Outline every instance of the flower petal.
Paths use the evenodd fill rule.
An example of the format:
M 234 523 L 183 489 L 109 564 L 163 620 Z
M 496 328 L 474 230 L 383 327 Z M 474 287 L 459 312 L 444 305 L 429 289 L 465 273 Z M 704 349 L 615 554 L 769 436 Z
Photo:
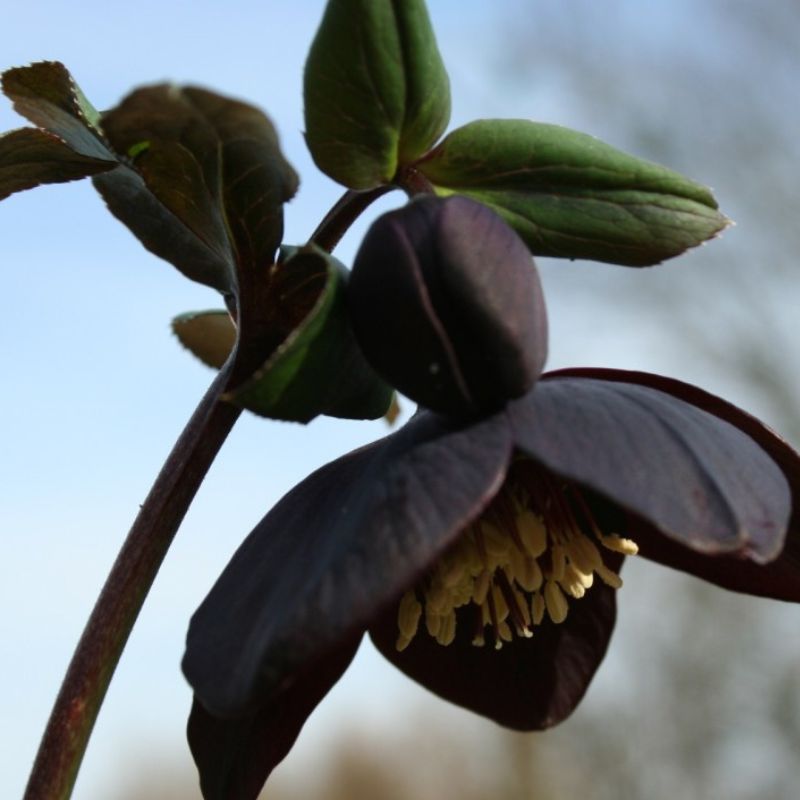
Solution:
M 354 631 L 364 630 L 385 604 L 397 597 L 489 502 L 501 485 L 511 453 L 511 435 L 506 417 L 502 414 L 463 428 L 430 414 L 421 414 L 394 435 L 354 452 L 318 470 L 283 498 L 249 535 L 191 621 L 183 668 L 198 697 L 209 711 L 222 717 L 244 714 L 270 700 L 288 677 Z
M 737 557 L 725 558 L 702 555 L 689 551 L 662 536 L 651 526 L 641 521 L 632 521 L 631 533 L 639 544 L 641 555 L 670 567 L 689 573 L 730 590 L 787 601 L 800 602 L 800 455 L 782 438 L 757 419 L 720 398 L 691 385 L 657 375 L 634 373 L 635 382 L 670 393 L 730 423 L 749 436 L 770 455 L 780 468 L 790 487 L 793 509 L 783 550 L 777 559 L 767 564 L 757 564 Z M 600 377 L 607 380 L 630 380 L 632 374 L 613 370 L 572 369 L 550 374 Z
M 664 565 L 695 576 L 714 584 L 730 590 L 757 596 L 800 603 L 800 549 L 796 537 L 788 539 L 782 553 L 772 563 L 760 564 L 732 555 L 707 555 L 690 550 L 665 537 L 652 526 L 640 519 L 633 519 L 628 529 L 630 535 L 639 546 L 639 555 Z
M 482 204 L 460 196 L 439 199 L 427 195 L 381 217 L 370 228 L 355 259 L 348 287 L 348 300 L 354 332 L 368 361 L 391 385 L 426 408 L 450 416 L 483 416 L 504 406 L 508 399 L 521 397 L 532 387 L 543 369 L 547 350 L 546 311 L 538 274 L 525 244 L 503 220 Z
M 568 616 L 560 625 L 547 621 L 536 627 L 532 639 L 517 638 L 496 651 L 491 645 L 473 646 L 474 625 L 470 607 L 460 608 L 455 641 L 447 646 L 440 645 L 423 631 L 418 633 L 402 653 L 396 650 L 397 628 L 397 604 L 369 630 L 373 641 L 384 656 L 408 676 L 443 698 L 491 719 L 504 726 L 519 730 L 540 730 L 553 726 L 567 717 L 582 699 L 606 652 L 616 617 L 616 591 L 604 585 L 595 585 L 582 599 L 570 603 Z M 616 571 L 623 557 L 613 555 L 605 560 Z
M 288 754 L 308 716 L 342 675 L 356 653 L 361 636 L 344 644 L 297 679 L 271 703 L 255 714 L 235 719 L 220 719 L 211 715 L 195 698 L 187 727 L 188 742 L 200 774 L 201 791 L 205 800 L 255 800 L 273 768 Z
M 691 550 L 712 555 L 733 554 L 763 564 L 777 557 L 782 550 L 792 505 L 792 494 L 782 471 L 761 444 L 766 438 L 778 439 L 761 427 L 758 440 L 751 433 L 751 426 L 742 422 L 748 416 L 716 397 L 701 405 L 693 387 L 656 376 L 615 370 L 582 370 L 551 373 L 527 396 L 509 407 L 517 447 L 559 475 L 580 483 L 644 518 L 663 534 Z

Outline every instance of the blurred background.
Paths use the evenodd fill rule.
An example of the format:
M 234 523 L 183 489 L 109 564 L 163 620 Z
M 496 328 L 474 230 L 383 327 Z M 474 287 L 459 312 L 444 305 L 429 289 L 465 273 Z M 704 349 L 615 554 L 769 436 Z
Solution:
M 800 284 L 798 280 L 800 7 L 796 2 L 585 0 L 429 0 L 430 10 L 453 86 L 453 127 L 478 117 L 526 117 L 575 127 L 643 157 L 665 163 L 713 187 L 724 211 L 738 223 L 720 239 L 658 268 L 639 271 L 594 263 L 540 261 L 551 317 L 551 367 L 590 365 L 643 369 L 689 380 L 755 413 L 800 445 Z M 4 368 L 0 405 L 0 797 L 19 797 L 61 676 L 111 562 L 162 461 L 212 376 L 177 345 L 167 325 L 181 311 L 220 306 L 216 297 L 144 251 L 84 182 L 18 194 L 0 205 L 0 352 Z M 689 797 L 779 800 L 794 796 L 800 773 L 800 610 L 791 606 L 737 596 L 631 558 L 609 655 L 578 712 L 555 731 L 516 735 L 430 696 L 396 672 L 365 643 L 352 668 L 315 713 L 264 795 L 275 800 L 354 798 L 585 798 L 589 800 Z M 236 428 L 202 487 L 149 598 L 112 684 L 77 784 L 75 800 L 199 799 L 183 731 L 191 695 L 178 670 L 187 620 L 241 539 L 277 498 L 319 464 L 387 432 L 384 424 L 317 420 L 306 428 L 245 417 Z M 301 95 L 302 65 L 324 1 L 214 3 L 208 0 L 119 4 L 30 0 L 5 4 L 0 37 L 0 68 L 46 59 L 64 60 L 96 107 L 109 107 L 135 85 L 168 79 L 207 86 L 266 108 L 280 131 L 285 153 L 303 178 L 299 195 L 286 209 L 287 242 L 304 241 L 341 190 L 317 173 L 304 149 Z M 336 254 L 350 261 L 367 221 L 348 234 Z M 23 124 L 6 103 L 0 107 L 0 130 Z M 365 217 L 403 202 L 393 193 Z

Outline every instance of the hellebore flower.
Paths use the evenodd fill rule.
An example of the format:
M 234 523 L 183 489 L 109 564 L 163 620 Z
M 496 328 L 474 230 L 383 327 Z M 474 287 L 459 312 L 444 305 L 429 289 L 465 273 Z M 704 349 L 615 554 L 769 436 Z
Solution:
M 346 669 L 365 633 L 400 670 L 444 698 L 517 730 L 545 729 L 565 718 L 579 702 L 604 656 L 613 629 L 620 568 L 626 555 L 635 553 L 734 590 L 791 601 L 800 601 L 800 456 L 761 423 L 725 401 L 678 381 L 644 373 L 594 369 L 567 370 L 541 375 L 531 368 L 525 389 L 498 406 L 497 397 L 473 391 L 483 368 L 492 376 L 497 367 L 461 358 L 469 338 L 468 327 L 437 325 L 448 302 L 435 286 L 425 310 L 455 358 L 441 363 L 467 376 L 447 414 L 422 410 L 401 430 L 324 466 L 288 493 L 248 536 L 192 619 L 183 668 L 196 694 L 188 734 L 206 798 L 255 798 L 268 773 L 288 752 L 308 715 Z M 446 283 L 426 259 L 438 263 L 453 228 L 441 222 L 441 200 L 420 215 L 415 203 L 390 217 L 391 225 L 409 225 L 409 268 L 425 288 Z M 528 257 L 523 264 L 510 257 L 506 279 L 534 298 L 529 314 L 541 321 L 542 298 L 520 269 L 535 270 Z M 430 394 L 442 373 L 410 369 L 406 392 Z M 465 250 L 460 269 L 497 269 L 489 251 L 481 247 L 479 260 Z M 392 309 L 374 308 L 368 316 L 391 325 Z M 529 363 L 538 364 L 545 345 L 540 339 Z M 418 236 L 420 224 L 441 247 Z M 531 329 L 517 319 L 523 342 Z M 431 352 L 416 350 L 424 367 Z M 359 335 L 376 333 L 368 322 Z M 369 268 L 359 255 L 355 269 Z M 497 248 L 507 258 L 513 245 Z

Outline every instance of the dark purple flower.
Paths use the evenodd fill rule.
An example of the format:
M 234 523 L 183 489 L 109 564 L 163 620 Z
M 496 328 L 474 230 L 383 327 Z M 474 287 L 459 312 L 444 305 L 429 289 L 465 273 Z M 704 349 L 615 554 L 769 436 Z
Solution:
M 309 713 L 346 669 L 366 631 L 383 654 L 406 674 L 444 698 L 514 729 L 531 730 L 553 726 L 575 709 L 603 658 L 614 626 L 621 562 L 634 552 L 734 590 L 792 601 L 800 601 L 800 456 L 761 423 L 724 401 L 678 381 L 644 373 L 583 369 L 540 375 L 546 351 L 545 311 L 535 267 L 513 232 L 496 216 L 469 200 L 427 198 L 385 216 L 373 226 L 356 260 L 349 296 L 354 328 L 367 357 L 382 376 L 427 407 L 396 433 L 322 467 L 285 496 L 249 535 L 191 621 L 183 668 L 196 694 L 188 734 L 207 800 L 253 800 L 272 768 L 287 754 Z
M 605 653 L 614 624 L 621 562 L 637 545 L 641 555 L 733 590 L 791 601 L 800 601 L 800 457 L 778 436 L 735 406 L 686 384 L 646 373 L 584 369 L 545 374 L 531 391 L 495 413 L 466 423 L 422 411 L 398 432 L 322 467 L 284 497 L 249 535 L 191 621 L 184 668 L 196 696 L 188 734 L 207 798 L 254 798 L 270 770 L 286 755 L 309 713 L 346 669 L 365 631 L 395 666 L 439 695 L 509 727 L 526 730 L 547 728 L 565 718 L 582 698 Z

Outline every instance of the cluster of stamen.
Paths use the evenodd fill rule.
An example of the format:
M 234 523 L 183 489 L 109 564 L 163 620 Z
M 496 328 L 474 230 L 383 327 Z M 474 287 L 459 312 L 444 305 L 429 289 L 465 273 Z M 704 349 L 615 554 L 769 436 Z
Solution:
M 538 469 L 528 460 L 522 460 L 523 470 L 516 465 L 500 493 L 483 515 L 464 530 L 457 543 L 439 559 L 426 577 L 403 595 L 399 605 L 397 650 L 404 650 L 414 638 L 423 619 L 427 632 L 441 645 L 449 645 L 456 637 L 457 609 L 471 606 L 474 611 L 473 645 L 484 646 L 488 633 L 497 650 L 516 636 L 530 638 L 547 616 L 552 623 L 563 623 L 569 611 L 569 598 L 580 599 L 592 587 L 595 577 L 616 590 L 622 586 L 621 578 L 603 562 L 602 549 L 633 556 L 639 550 L 633 540 L 601 532 L 577 487 L 558 484 L 554 478 Z

